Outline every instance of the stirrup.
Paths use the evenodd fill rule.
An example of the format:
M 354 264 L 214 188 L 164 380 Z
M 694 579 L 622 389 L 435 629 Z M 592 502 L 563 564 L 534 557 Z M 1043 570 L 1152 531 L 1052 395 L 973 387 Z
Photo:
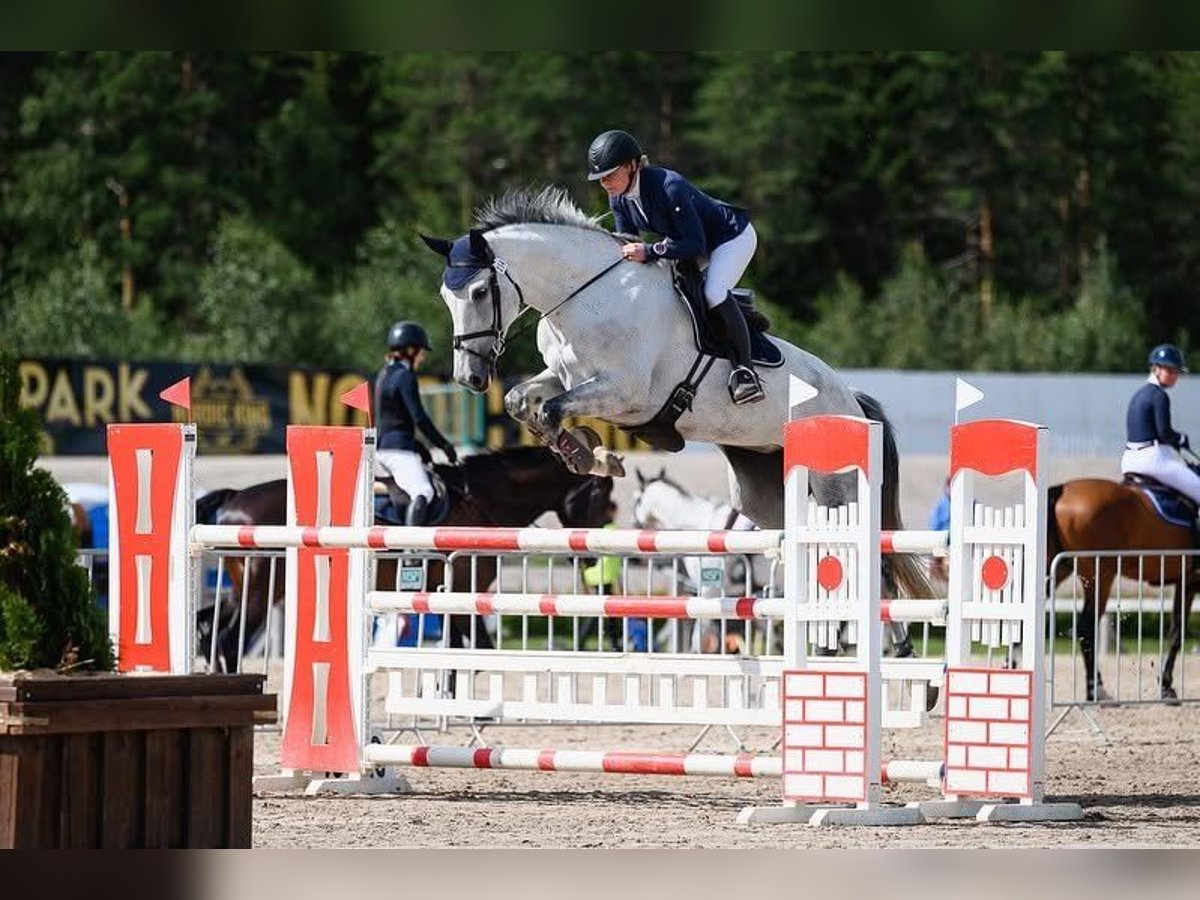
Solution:
M 754 370 L 746 366 L 736 366 L 731 372 L 728 383 L 728 389 L 732 402 L 736 405 L 741 405 L 758 402 L 765 398 L 765 394 L 758 376 Z

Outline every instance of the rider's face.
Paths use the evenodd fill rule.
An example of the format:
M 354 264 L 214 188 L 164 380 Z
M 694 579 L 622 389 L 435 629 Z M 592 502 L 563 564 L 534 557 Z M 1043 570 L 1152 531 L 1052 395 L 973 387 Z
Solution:
M 1154 367 L 1156 379 L 1163 388 L 1170 388 L 1174 386 L 1180 378 L 1181 372 L 1179 369 L 1172 367 L 1159 365 Z
M 612 172 L 599 179 L 600 184 L 610 197 L 616 197 L 625 193 L 629 188 L 633 175 L 633 163 L 625 163 Z

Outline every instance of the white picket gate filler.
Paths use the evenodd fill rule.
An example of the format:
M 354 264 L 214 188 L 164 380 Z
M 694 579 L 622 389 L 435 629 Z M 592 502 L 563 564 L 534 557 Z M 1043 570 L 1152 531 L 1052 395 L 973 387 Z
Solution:
M 125 668 L 191 671 L 191 656 L 180 651 L 150 659 L 132 651 L 147 641 L 147 623 L 170 622 L 170 630 L 152 629 L 154 639 L 190 648 L 198 553 L 223 548 L 287 548 L 282 775 L 256 779 L 257 787 L 357 792 L 399 790 L 405 783 L 386 767 L 425 766 L 782 777 L 784 806 L 744 811 L 742 821 L 901 822 L 948 814 L 1000 818 L 1079 818 L 1078 805 L 1043 803 L 1041 572 L 1043 501 L 1040 428 L 1019 423 L 986 420 L 956 427 L 952 438 L 953 522 L 973 521 L 953 534 L 915 531 L 881 535 L 879 524 L 880 426 L 865 420 L 823 416 L 789 422 L 786 442 L 787 522 L 784 530 L 749 532 L 661 532 L 602 529 L 510 529 L 378 527 L 370 525 L 374 432 L 350 427 L 288 427 L 288 526 L 194 526 L 191 498 L 191 454 L 164 454 L 153 442 L 186 426 L 142 426 L 150 452 L 130 451 L 147 472 L 177 469 L 170 515 L 142 515 L 146 486 L 133 498 L 113 467 L 114 516 L 136 509 L 135 531 L 168 535 L 169 566 L 185 587 L 167 592 L 138 559 L 110 602 L 110 625 Z M 371 591 L 369 553 L 385 550 L 497 553 L 784 554 L 785 600 L 504 594 Z M 436 647 L 376 649 L 365 639 L 369 616 L 382 612 L 527 612 L 547 615 L 645 615 L 664 618 L 780 616 L 784 623 L 784 656 L 764 657 L 455 649 Z M 375 672 L 387 673 L 386 712 L 397 714 L 472 717 L 501 721 L 783 726 L 783 756 L 406 746 L 383 743 L 371 728 L 366 699 Z M 880 554 L 887 552 L 945 553 L 951 556 L 950 599 L 880 602 Z M 880 760 L 880 729 L 912 726 L 923 720 L 926 683 L 947 688 L 947 752 L 941 761 Z M 882 617 L 948 623 L 948 660 L 881 659 Z M 838 471 L 852 466 L 859 471 L 858 501 L 838 510 L 824 510 L 808 500 L 808 471 Z M 1023 503 L 1000 512 L 1000 521 L 974 497 L 975 474 L 998 475 L 1018 468 L 1027 474 Z M 943 799 L 914 809 L 883 806 L 879 787 L 891 780 L 943 785 Z M 1020 645 L 1023 670 L 965 669 L 972 640 Z M 856 655 L 807 667 L 807 647 L 835 646 L 842 623 Z M 913 686 L 908 706 L 892 710 L 883 703 L 882 681 L 905 681 Z M 994 764 L 1000 739 L 971 739 L 980 726 L 1009 728 L 1005 764 Z M 841 704 L 854 727 L 824 734 L 830 723 L 813 718 Z M 1001 702 L 1009 704 L 1012 721 L 979 720 Z M 458 672 L 456 691 L 447 696 L 438 674 Z M 180 534 L 191 552 L 179 554 Z

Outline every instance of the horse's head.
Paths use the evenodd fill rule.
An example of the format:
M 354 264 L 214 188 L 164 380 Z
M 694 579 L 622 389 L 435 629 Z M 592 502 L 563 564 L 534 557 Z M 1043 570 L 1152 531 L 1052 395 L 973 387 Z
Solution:
M 610 519 L 610 509 L 613 479 L 607 476 L 585 476 L 579 484 L 568 491 L 555 512 L 565 528 L 593 528 L 607 525 Z
M 635 527 L 642 528 L 654 528 L 671 527 L 676 517 L 671 513 L 671 509 L 679 505 L 681 497 L 685 496 L 682 489 L 668 478 L 664 467 L 658 475 L 647 476 L 637 469 L 638 487 L 634 500 L 633 516 Z
M 440 293 L 452 316 L 454 361 L 453 374 L 456 381 L 474 392 L 483 392 L 488 388 L 499 357 L 503 351 L 505 334 L 520 310 L 522 303 L 521 291 L 508 273 L 505 261 L 495 255 L 482 230 L 472 229 L 468 234 L 455 240 L 421 236 L 426 245 L 446 260 Z

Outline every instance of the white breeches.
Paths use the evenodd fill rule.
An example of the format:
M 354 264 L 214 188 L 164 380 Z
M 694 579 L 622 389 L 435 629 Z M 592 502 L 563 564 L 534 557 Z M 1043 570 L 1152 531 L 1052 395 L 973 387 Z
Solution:
M 1188 467 L 1175 449 L 1163 444 L 1159 444 L 1135 450 L 1126 449 L 1122 457 L 1121 466 L 1122 473 L 1132 473 L 1150 476 L 1184 494 L 1196 502 L 1200 504 L 1200 477 Z
M 706 273 L 704 291 L 708 308 L 714 308 L 726 299 L 730 290 L 737 285 L 753 257 L 757 246 L 757 237 L 753 224 L 747 223 L 745 229 L 736 237 L 712 249 Z
M 397 485 L 404 490 L 412 497 L 423 496 L 428 501 L 433 500 L 434 490 L 427 471 L 418 453 L 413 451 L 390 449 L 381 449 L 376 452 L 376 460 L 393 478 Z

